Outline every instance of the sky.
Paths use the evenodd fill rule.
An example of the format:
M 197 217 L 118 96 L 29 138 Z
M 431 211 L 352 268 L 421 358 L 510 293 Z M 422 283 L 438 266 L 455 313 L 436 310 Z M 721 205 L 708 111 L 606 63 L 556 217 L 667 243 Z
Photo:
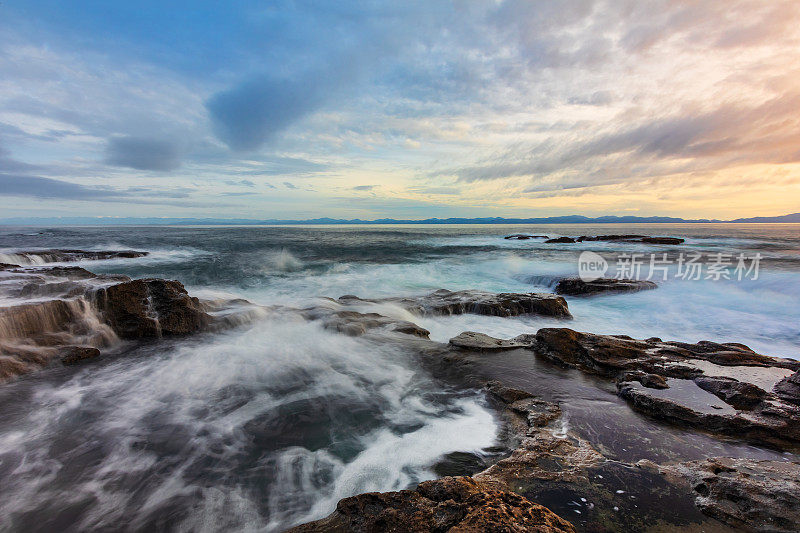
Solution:
M 795 0 L 579 0 L 395 1 L 152 2 L 4 0 L 0 4 L 0 217 L 115 216 L 302 219 L 319 218 L 535 217 L 573 214 L 732 218 L 800 212 L 800 3 Z

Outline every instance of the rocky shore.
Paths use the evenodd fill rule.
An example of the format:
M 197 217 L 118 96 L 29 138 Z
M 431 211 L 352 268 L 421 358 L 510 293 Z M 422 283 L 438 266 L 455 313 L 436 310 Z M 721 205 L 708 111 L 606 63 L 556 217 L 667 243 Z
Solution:
M 565 327 L 545 328 L 501 340 L 477 331 L 463 332 L 444 344 L 430 340 L 429 331 L 412 321 L 386 315 L 386 305 L 420 317 L 467 314 L 501 317 L 535 315 L 564 320 L 572 318 L 565 296 L 553 294 L 438 290 L 421 296 L 368 299 L 348 294 L 307 308 L 266 308 L 241 300 L 206 301 L 190 296 L 179 281 L 98 275 L 79 267 L 2 264 L 0 274 L 0 381 L 55 364 L 80 365 L 126 342 L 188 335 L 238 325 L 269 312 L 317 322 L 327 329 L 380 342 L 400 344 L 417 352 L 422 362 L 442 379 L 467 387 L 482 388 L 503 424 L 507 454 L 470 476 L 449 476 L 419 484 L 415 489 L 357 495 L 341 500 L 329 517 L 294 528 L 296 532 L 369 531 L 593 531 L 797 531 L 800 514 L 800 361 L 770 357 L 737 342 L 679 342 L 580 332 Z M 675 442 L 696 441 L 704 458 L 688 460 L 642 437 L 643 446 L 623 445 L 621 455 L 608 439 L 638 439 L 635 434 L 604 436 L 572 429 L 564 394 L 546 394 L 557 383 L 577 383 L 589 396 L 610 397 L 606 411 L 590 414 L 608 426 L 618 416 L 675 436 Z M 654 288 L 623 280 L 591 282 L 569 279 L 558 283 L 556 293 L 576 297 L 606 291 L 625 292 Z M 626 235 L 583 239 L 635 240 L 641 237 Z M 738 450 L 736 456 L 717 455 L 718 450 Z

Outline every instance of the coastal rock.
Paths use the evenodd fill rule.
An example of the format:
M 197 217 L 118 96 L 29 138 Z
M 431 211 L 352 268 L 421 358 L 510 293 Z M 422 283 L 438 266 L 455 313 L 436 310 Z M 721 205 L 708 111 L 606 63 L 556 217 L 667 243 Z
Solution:
M 656 237 L 632 234 L 613 234 L 611 235 L 585 236 L 581 236 L 576 239 L 577 242 L 582 242 L 586 241 L 595 242 L 599 241 L 620 242 L 635 242 L 651 244 L 660 244 L 675 245 L 683 243 L 685 239 L 673 237 Z
M 796 370 L 800 365 L 800 361 L 770 357 L 756 353 L 746 346 L 736 343 L 723 344 L 706 341 L 701 341 L 695 344 L 671 341 L 662 341 L 657 338 L 637 340 L 625 335 L 600 335 L 579 332 L 566 328 L 542 328 L 535 335 L 531 343 L 536 353 L 560 365 L 614 378 L 623 370 L 638 370 L 667 377 L 687 378 L 701 375 L 704 371 L 693 361 L 705 361 L 721 366 L 737 366 L 770 367 Z
M 643 290 L 648 290 L 657 288 L 657 284 L 651 281 L 627 279 L 622 279 L 602 278 L 591 281 L 585 281 L 579 278 L 566 278 L 561 280 L 556 284 L 555 293 L 563 295 L 576 296 L 593 295 L 603 293 L 636 292 Z
M 338 299 L 339 303 L 350 306 L 368 303 L 388 303 L 396 305 L 418 315 L 458 315 L 467 313 L 492 316 L 508 317 L 531 314 L 563 318 L 571 318 L 566 300 L 563 297 L 547 293 L 493 293 L 475 290 L 452 291 L 441 289 L 427 295 L 417 297 L 372 299 L 362 299 L 352 295 L 343 296 Z
M 546 243 L 574 243 L 577 241 L 571 237 L 563 236 L 562 237 L 554 238 L 543 241 Z
M 750 383 L 741 382 L 733 378 L 723 377 L 717 377 L 701 376 L 694 379 L 694 382 L 702 389 L 713 394 L 735 408 L 741 410 L 751 410 L 767 398 L 768 393 L 759 387 Z
M 513 349 L 526 347 L 526 343 L 517 342 L 513 340 L 506 340 L 498 339 L 482 333 L 467 331 L 449 340 L 449 344 L 454 347 L 480 351 L 487 351 Z
M 544 239 L 548 239 L 548 235 L 540 235 L 518 234 L 513 234 L 504 237 L 504 239 L 509 240 L 520 240 L 537 239 L 539 238 Z
M 398 320 L 375 313 L 362 313 L 344 310 L 334 312 L 325 318 L 322 325 L 327 329 L 331 329 L 352 336 L 360 336 L 375 328 L 382 328 L 392 331 L 428 339 L 430 332 L 410 321 Z
M 92 260 L 102 260 L 126 258 L 138 258 L 148 255 L 148 252 L 129 250 L 120 250 L 102 251 L 67 249 L 45 249 L 43 250 L 34 250 L 7 252 L 0 253 L 0 262 L 8 263 L 18 265 L 34 265 L 46 263 L 63 262 L 72 262 Z
M 468 477 L 446 477 L 438 480 L 421 482 L 415 490 L 381 493 L 367 493 L 340 500 L 333 514 L 324 519 L 299 526 L 289 530 L 294 533 L 375 532 L 380 531 L 413 532 L 439 532 L 460 533 L 484 531 L 516 533 L 520 532 L 563 533 L 576 531 L 573 526 L 544 507 L 512 492 L 491 489 Z
M 86 346 L 70 346 L 68 347 L 64 347 L 60 352 L 62 364 L 67 365 L 77 364 L 81 361 L 99 356 L 100 352 L 98 348 Z
M 691 487 L 696 497 L 696 505 L 706 514 L 733 527 L 751 531 L 764 531 L 780 533 L 796 532 L 800 521 L 800 463 L 787 461 L 758 461 L 750 459 L 712 458 L 706 460 L 688 462 L 662 468 L 666 474 L 685 479 Z
M 800 370 L 782 380 L 775 385 L 774 390 L 776 395 L 785 401 L 800 405 Z
M 121 339 L 134 339 L 158 337 L 164 335 L 185 335 L 199 331 L 211 322 L 211 318 L 202 308 L 197 298 L 190 297 L 180 282 L 160 279 L 141 279 L 121 283 L 99 289 L 95 295 L 96 306 L 103 314 L 107 322 Z

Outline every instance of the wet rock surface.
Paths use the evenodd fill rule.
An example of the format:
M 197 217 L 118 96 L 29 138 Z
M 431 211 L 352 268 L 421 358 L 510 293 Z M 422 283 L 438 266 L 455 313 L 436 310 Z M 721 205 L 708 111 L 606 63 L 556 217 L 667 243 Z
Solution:
M 783 400 L 795 404 L 800 404 L 800 370 L 791 375 L 786 377 L 776 384 L 774 390 L 777 396 Z
M 29 250 L 0 253 L 0 259 L 12 264 L 25 265 L 33 265 L 46 263 L 69 262 L 101 260 L 138 258 L 148 255 L 148 252 L 131 250 L 107 250 L 103 251 L 87 250 L 65 249 L 45 249 L 41 250 Z
M 800 463 L 789 461 L 758 461 L 723 457 L 662 467 L 664 473 L 686 480 L 696 497 L 696 504 L 704 513 L 734 527 L 749 531 L 796 532 L 800 526 Z
M 0 268 L 0 294 L 6 306 L 0 307 L 0 381 L 47 366 L 56 361 L 66 365 L 77 364 L 119 344 L 121 339 L 141 339 L 186 335 L 209 329 L 235 326 L 244 321 L 254 306 L 248 302 L 203 302 L 188 295 L 182 284 L 176 281 L 157 279 L 132 280 L 126 276 L 112 275 L 96 275 L 84 268 L 65 266 L 24 266 L 4 264 Z
M 344 305 L 356 305 L 366 303 L 387 303 L 396 305 L 418 315 L 458 315 L 467 313 L 492 316 L 508 317 L 531 314 L 563 318 L 571 317 L 566 300 L 563 297 L 547 293 L 493 293 L 474 290 L 452 291 L 441 289 L 427 295 L 416 297 L 373 299 L 362 299 L 352 295 L 346 295 L 339 298 L 338 302 Z
M 576 242 L 593 242 L 602 241 L 625 242 L 637 242 L 651 244 L 663 244 L 674 245 L 683 243 L 685 239 L 673 237 L 653 236 L 630 234 L 611 234 L 613 235 L 581 236 L 576 238 Z
M 519 234 L 514 234 L 503 237 L 508 240 L 518 240 L 539 239 L 546 239 L 550 238 L 546 235 L 541 235 Z
M 94 294 L 95 304 L 115 333 L 122 339 L 134 339 L 158 337 L 164 335 L 185 335 L 197 332 L 210 324 L 211 318 L 202 308 L 198 299 L 190 297 L 180 282 L 158 279 L 143 279 L 129 281 L 101 288 Z
M 573 237 L 564 236 L 547 240 L 546 243 L 564 243 L 597 242 L 626 242 L 650 244 L 665 245 L 674 245 L 681 244 L 685 241 L 683 238 L 660 236 L 651 236 L 632 234 L 609 234 L 611 235 L 583 236 Z
M 590 281 L 585 281 L 579 278 L 567 278 L 559 280 L 554 290 L 557 294 L 573 296 L 583 296 L 607 293 L 636 292 L 644 290 L 649 290 L 657 288 L 657 284 L 651 281 L 642 280 L 602 278 Z
M 543 506 L 531 502 L 522 496 L 513 492 L 491 489 L 468 477 L 449 477 L 421 483 L 415 490 L 381 493 L 367 493 L 344 499 L 337 504 L 336 511 L 327 518 L 288 530 L 295 533 L 326 532 L 369 532 L 386 531 L 409 532 L 522 532 L 563 533 L 576 531 L 572 525 Z
M 481 351 L 488 350 L 488 351 L 497 350 L 513 349 L 525 347 L 524 343 L 519 342 L 512 340 L 501 340 L 481 333 L 473 332 L 462 332 L 461 334 L 449 340 L 449 344 L 455 347 Z

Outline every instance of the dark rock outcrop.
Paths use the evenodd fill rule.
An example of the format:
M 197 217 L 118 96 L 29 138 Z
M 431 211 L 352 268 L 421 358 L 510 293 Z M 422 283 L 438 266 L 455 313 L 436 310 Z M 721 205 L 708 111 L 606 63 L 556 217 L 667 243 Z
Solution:
M 509 240 L 520 240 L 537 239 L 541 238 L 542 239 L 548 239 L 548 235 L 540 235 L 518 234 L 513 234 L 504 237 L 504 239 Z
M 560 280 L 556 285 L 555 292 L 562 295 L 577 296 L 592 295 L 604 293 L 636 292 L 643 290 L 648 290 L 657 288 L 657 284 L 651 281 L 626 279 L 601 278 L 591 281 L 585 281 L 579 278 L 566 278 Z
M 321 520 L 299 526 L 289 530 L 294 533 L 333 532 L 350 533 L 387 531 L 424 533 L 433 532 L 465 533 L 470 532 L 520 532 L 563 533 L 575 531 L 573 526 L 544 507 L 512 492 L 491 489 L 468 477 L 446 477 L 438 480 L 422 482 L 415 490 L 381 493 L 367 493 L 340 500 L 333 514 Z
M 800 404 L 800 370 L 782 380 L 775 385 L 774 390 L 775 394 L 783 400 L 795 404 Z
M 211 317 L 204 311 L 197 298 L 190 297 L 180 282 L 160 279 L 141 279 L 121 283 L 100 289 L 95 293 L 95 304 L 104 316 L 106 321 L 120 338 L 133 339 L 159 337 L 163 335 L 187 335 L 201 330 L 211 322 Z
M 571 237 L 563 236 L 562 237 L 554 238 L 543 241 L 546 243 L 574 243 L 577 241 Z
M 752 409 L 764 401 L 767 397 L 768 393 L 759 387 L 750 383 L 741 382 L 733 378 L 725 377 L 721 377 L 699 376 L 693 380 L 700 388 L 713 394 L 735 408 L 741 410 L 748 410 Z
M 581 236 L 576 239 L 577 242 L 582 242 L 586 241 L 595 242 L 599 241 L 624 242 L 636 242 L 650 244 L 658 244 L 675 245 L 683 243 L 685 239 L 673 237 L 655 237 L 642 235 L 628 234 L 614 234 L 610 235 L 586 236 Z
M 362 299 L 352 295 L 346 295 L 339 298 L 338 303 L 349 306 L 372 303 L 391 303 L 418 315 L 447 315 L 474 314 L 505 317 L 532 314 L 563 318 L 571 317 L 566 300 L 561 296 L 545 293 L 492 293 L 474 290 L 452 291 L 441 289 L 427 295 L 416 297 L 373 299 Z
M 800 463 L 787 461 L 758 461 L 750 459 L 714 458 L 706 460 L 688 462 L 661 468 L 666 474 L 686 480 L 696 496 L 696 504 L 704 513 L 733 527 L 751 531 L 760 531 L 782 533 L 796 532 L 800 523 Z
M 61 350 L 61 364 L 68 365 L 76 364 L 84 360 L 93 358 L 101 355 L 98 348 L 86 346 L 71 346 L 65 347 Z

